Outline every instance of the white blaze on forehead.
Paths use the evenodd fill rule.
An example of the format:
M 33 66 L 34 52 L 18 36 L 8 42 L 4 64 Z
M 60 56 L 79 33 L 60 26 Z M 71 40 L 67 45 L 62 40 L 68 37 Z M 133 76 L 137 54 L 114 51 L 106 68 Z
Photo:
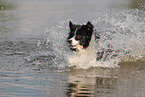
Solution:
M 74 33 L 74 37 L 70 38 L 69 40 L 73 41 L 71 43 L 71 45 L 75 46 L 75 45 L 79 44 L 79 41 L 75 40 L 77 29 L 77 27 Z

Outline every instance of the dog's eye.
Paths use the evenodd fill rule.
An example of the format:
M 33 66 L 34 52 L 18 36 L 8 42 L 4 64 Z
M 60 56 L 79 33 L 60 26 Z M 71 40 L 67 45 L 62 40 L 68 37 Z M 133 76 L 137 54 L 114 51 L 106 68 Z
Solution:
M 85 39 L 89 36 L 85 37 L 87 36 L 83 36 L 83 39 Z
M 81 38 L 81 35 L 77 35 L 76 38 L 79 39 Z

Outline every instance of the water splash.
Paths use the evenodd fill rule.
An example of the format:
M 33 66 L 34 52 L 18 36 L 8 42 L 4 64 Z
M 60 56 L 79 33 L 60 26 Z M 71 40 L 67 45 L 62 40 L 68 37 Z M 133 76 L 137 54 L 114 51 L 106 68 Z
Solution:
M 74 54 L 69 48 L 67 44 L 66 40 L 68 36 L 69 29 L 68 24 L 69 20 L 62 21 L 57 23 L 50 29 L 46 29 L 46 32 L 50 35 L 46 38 L 53 44 L 53 49 L 58 60 L 54 60 L 54 63 L 61 67 L 70 66 L 75 66 L 78 68 L 100 67 L 118 67 L 118 63 L 122 61 L 135 61 L 140 59 L 144 57 L 145 53 L 145 32 L 144 25 L 145 27 L 144 18 L 145 14 L 143 11 L 135 10 L 131 10 L 127 11 L 124 11 L 116 13 L 113 13 L 109 12 L 106 14 L 101 13 L 97 13 L 96 18 L 95 16 L 93 22 L 95 29 L 93 30 L 95 30 L 94 34 L 97 35 L 98 32 L 100 35 L 100 40 L 94 39 L 94 45 L 93 43 L 94 49 L 93 54 L 90 55 L 92 56 L 88 56 L 88 54 L 84 53 L 84 54 L 80 56 L 74 55 Z
M 114 53 L 114 54 L 110 56 L 116 55 L 115 56 L 117 55 L 118 59 L 122 60 L 123 61 L 129 61 L 127 60 L 135 61 L 143 57 L 145 53 L 145 32 L 144 28 L 145 24 L 143 20 L 143 18 L 145 14 L 142 13 L 137 10 L 133 10 L 129 11 L 125 11 L 118 13 L 117 13 L 113 15 L 114 16 L 107 14 L 104 25 L 108 28 L 108 24 L 110 26 L 108 31 L 108 29 L 102 29 L 101 33 L 102 33 L 99 43 L 99 48 L 97 49 L 102 50 L 103 48 L 103 52 L 105 50 L 109 50 L 113 51 L 110 53 Z M 94 22 L 98 22 L 98 20 L 94 20 Z

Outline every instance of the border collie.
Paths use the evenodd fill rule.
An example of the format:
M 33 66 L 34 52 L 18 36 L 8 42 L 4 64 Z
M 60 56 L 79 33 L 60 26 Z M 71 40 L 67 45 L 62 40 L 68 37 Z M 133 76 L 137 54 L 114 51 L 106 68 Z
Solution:
M 89 20 L 86 25 L 77 25 L 73 24 L 71 21 L 69 23 L 70 31 L 68 39 L 67 38 L 68 44 L 70 48 L 71 49 L 77 53 L 80 53 L 89 47 L 89 45 L 92 39 L 93 31 L 93 26 Z

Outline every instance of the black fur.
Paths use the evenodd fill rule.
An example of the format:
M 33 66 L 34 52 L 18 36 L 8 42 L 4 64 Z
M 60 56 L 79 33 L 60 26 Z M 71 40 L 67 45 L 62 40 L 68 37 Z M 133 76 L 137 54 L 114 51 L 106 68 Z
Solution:
M 72 41 L 73 43 L 72 38 L 76 40 L 77 42 L 78 40 L 78 44 L 84 47 L 82 48 L 85 49 L 88 47 L 92 37 L 93 31 L 93 24 L 92 26 L 91 22 L 88 21 L 86 25 L 75 25 L 70 21 L 69 23 L 70 31 L 68 39 L 67 38 L 70 47 L 72 50 L 76 50 L 77 49 L 72 47 L 76 46 L 71 44 L 73 44 Z

